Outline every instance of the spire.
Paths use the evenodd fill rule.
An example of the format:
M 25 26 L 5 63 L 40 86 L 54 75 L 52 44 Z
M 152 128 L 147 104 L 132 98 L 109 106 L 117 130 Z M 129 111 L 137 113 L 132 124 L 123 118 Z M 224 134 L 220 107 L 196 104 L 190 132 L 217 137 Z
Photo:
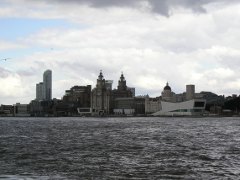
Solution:
M 102 80 L 103 78 L 102 70 L 100 70 L 100 73 L 98 77 L 98 80 Z
M 125 81 L 125 78 L 122 71 L 120 78 L 121 83 L 122 82 Z
M 124 76 L 122 71 L 120 78 L 120 80 L 118 82 L 118 90 L 126 90 L 127 89 L 125 77 Z

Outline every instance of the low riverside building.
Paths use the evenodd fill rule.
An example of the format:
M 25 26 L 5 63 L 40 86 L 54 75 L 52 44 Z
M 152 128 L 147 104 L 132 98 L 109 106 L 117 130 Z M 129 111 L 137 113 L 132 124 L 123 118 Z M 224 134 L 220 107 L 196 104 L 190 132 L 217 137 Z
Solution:
M 17 103 L 13 105 L 1 105 L 0 108 L 0 116 L 5 116 L 9 117 L 8 116 L 12 117 L 16 116 L 16 117 L 20 116 L 18 117 L 23 117 L 30 116 L 30 112 L 29 105 L 27 104 L 23 104 Z
M 154 116 L 199 116 L 204 114 L 205 113 L 206 101 L 205 99 L 197 99 L 195 96 L 195 86 L 193 85 L 187 85 L 186 88 L 186 93 L 180 94 L 175 94 L 175 93 L 171 91 L 171 88 L 168 83 L 167 84 L 164 88 L 161 96 L 157 98 L 150 98 L 148 95 L 145 99 L 145 112 L 146 114 L 150 114 Z
M 207 100 L 199 99 L 193 99 L 191 100 L 182 102 L 178 102 L 174 103 L 170 102 L 161 101 L 161 110 L 156 112 L 151 115 L 156 116 L 198 116 L 203 115 L 205 109 L 206 101 Z
M 145 97 L 130 97 L 126 98 L 118 98 L 114 99 L 114 106 L 115 108 L 113 110 L 115 115 L 131 115 L 129 116 L 138 115 L 145 115 Z
M 116 115 L 134 115 L 135 113 L 135 103 L 134 98 L 130 97 L 125 97 L 127 98 L 118 98 L 114 99 L 114 106 L 113 113 Z
M 160 97 L 152 98 L 148 97 L 150 96 L 148 94 L 145 99 L 145 113 L 147 114 L 151 114 L 161 110 L 161 104 Z
M 29 105 L 30 113 L 31 116 L 35 116 L 39 117 L 44 116 L 53 116 L 53 110 L 54 102 L 53 100 L 47 101 L 49 100 L 40 101 L 36 100 L 32 100 Z
M 21 117 L 31 116 L 30 115 L 30 109 L 29 104 L 24 104 L 16 103 L 14 106 L 14 116 Z
M 14 114 L 14 109 L 13 105 L 3 105 L 3 103 L 0 107 L 0 116 L 13 116 Z

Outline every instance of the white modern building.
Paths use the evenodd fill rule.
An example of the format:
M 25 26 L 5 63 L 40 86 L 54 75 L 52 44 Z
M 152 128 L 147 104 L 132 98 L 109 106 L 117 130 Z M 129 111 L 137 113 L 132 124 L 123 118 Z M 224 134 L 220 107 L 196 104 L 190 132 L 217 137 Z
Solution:
M 174 103 L 170 102 L 161 101 L 161 110 L 156 112 L 151 115 L 156 116 L 200 116 L 204 114 L 204 112 L 206 104 L 206 100 L 202 99 L 193 99 L 191 100 L 182 102 L 178 102 Z
M 199 116 L 203 115 L 205 111 L 206 101 L 205 99 L 196 98 L 195 93 L 195 86 L 193 85 L 186 85 L 186 92 L 185 92 L 181 94 L 176 94 L 172 92 L 171 88 L 168 83 L 167 84 L 164 88 L 162 94 L 162 96 L 156 98 L 152 98 L 146 97 L 145 100 L 145 112 L 146 114 L 150 114 L 154 116 Z

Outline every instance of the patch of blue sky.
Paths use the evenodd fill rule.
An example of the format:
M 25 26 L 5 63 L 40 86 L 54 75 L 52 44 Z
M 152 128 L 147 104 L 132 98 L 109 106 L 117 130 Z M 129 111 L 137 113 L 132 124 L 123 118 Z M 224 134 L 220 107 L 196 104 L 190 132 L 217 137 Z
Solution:
M 43 29 L 51 28 L 72 29 L 72 28 L 83 29 L 87 28 L 87 26 L 83 24 L 74 24 L 70 22 L 60 19 L 39 19 L 19 18 L 1 18 L 0 21 L 0 39 L 13 41 L 19 38 L 23 38 L 28 36 L 29 35 L 37 32 Z
M 14 60 L 25 57 L 29 56 L 36 53 L 52 53 L 50 52 L 57 50 L 61 50 L 59 49 L 46 48 L 38 47 L 29 47 L 25 48 L 17 49 L 1 51 L 1 56 L 0 58 L 2 59 L 9 58 L 14 61 Z
M 2 51 L 0 54 L 0 59 L 1 59 L 0 63 L 0 67 L 3 67 L 9 70 L 14 71 L 16 70 L 15 63 L 18 63 L 16 62 L 21 61 L 22 58 L 29 58 L 27 57 L 37 53 L 52 53 L 50 52 L 57 50 L 61 50 L 59 49 L 44 48 L 38 47 L 32 47 L 30 48 L 25 48 L 21 49 L 13 50 Z M 30 68 L 26 63 L 23 67 L 27 69 Z M 7 61 L 3 60 L 7 58 Z M 35 60 L 40 60 L 38 59 L 37 59 Z
M 9 5 L 9 1 L 8 3 L 7 0 L 1 0 L 0 3 L 1 7 Z

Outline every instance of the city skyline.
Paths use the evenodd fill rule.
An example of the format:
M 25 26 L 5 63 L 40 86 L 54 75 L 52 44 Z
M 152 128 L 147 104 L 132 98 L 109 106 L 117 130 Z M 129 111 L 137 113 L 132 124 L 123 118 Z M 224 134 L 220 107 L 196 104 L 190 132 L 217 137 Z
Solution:
M 168 81 L 176 93 L 183 92 L 185 84 L 196 84 L 196 92 L 205 91 L 210 91 L 220 95 L 239 94 L 240 86 L 240 61 L 239 40 L 238 42 L 240 24 L 239 19 L 240 2 L 234 0 L 230 2 L 226 0 L 203 1 L 147 0 L 117 1 L 95 0 L 67 1 L 57 0 L 36 2 L 32 0 L 2 0 L 0 4 L 0 22 L 1 26 L 0 33 L 0 82 L 4 88 L 0 89 L 0 103 L 13 104 L 17 102 L 28 103 L 35 98 L 35 86 L 46 69 L 50 69 L 54 72 L 53 81 L 53 98 L 61 98 L 65 90 L 75 85 L 95 85 L 95 80 L 101 68 L 106 79 L 114 80 L 113 87 L 117 87 L 117 81 L 121 72 L 123 72 L 128 81 L 128 87 L 136 87 L 136 95 L 149 95 L 155 97 L 160 95 L 163 88 Z

